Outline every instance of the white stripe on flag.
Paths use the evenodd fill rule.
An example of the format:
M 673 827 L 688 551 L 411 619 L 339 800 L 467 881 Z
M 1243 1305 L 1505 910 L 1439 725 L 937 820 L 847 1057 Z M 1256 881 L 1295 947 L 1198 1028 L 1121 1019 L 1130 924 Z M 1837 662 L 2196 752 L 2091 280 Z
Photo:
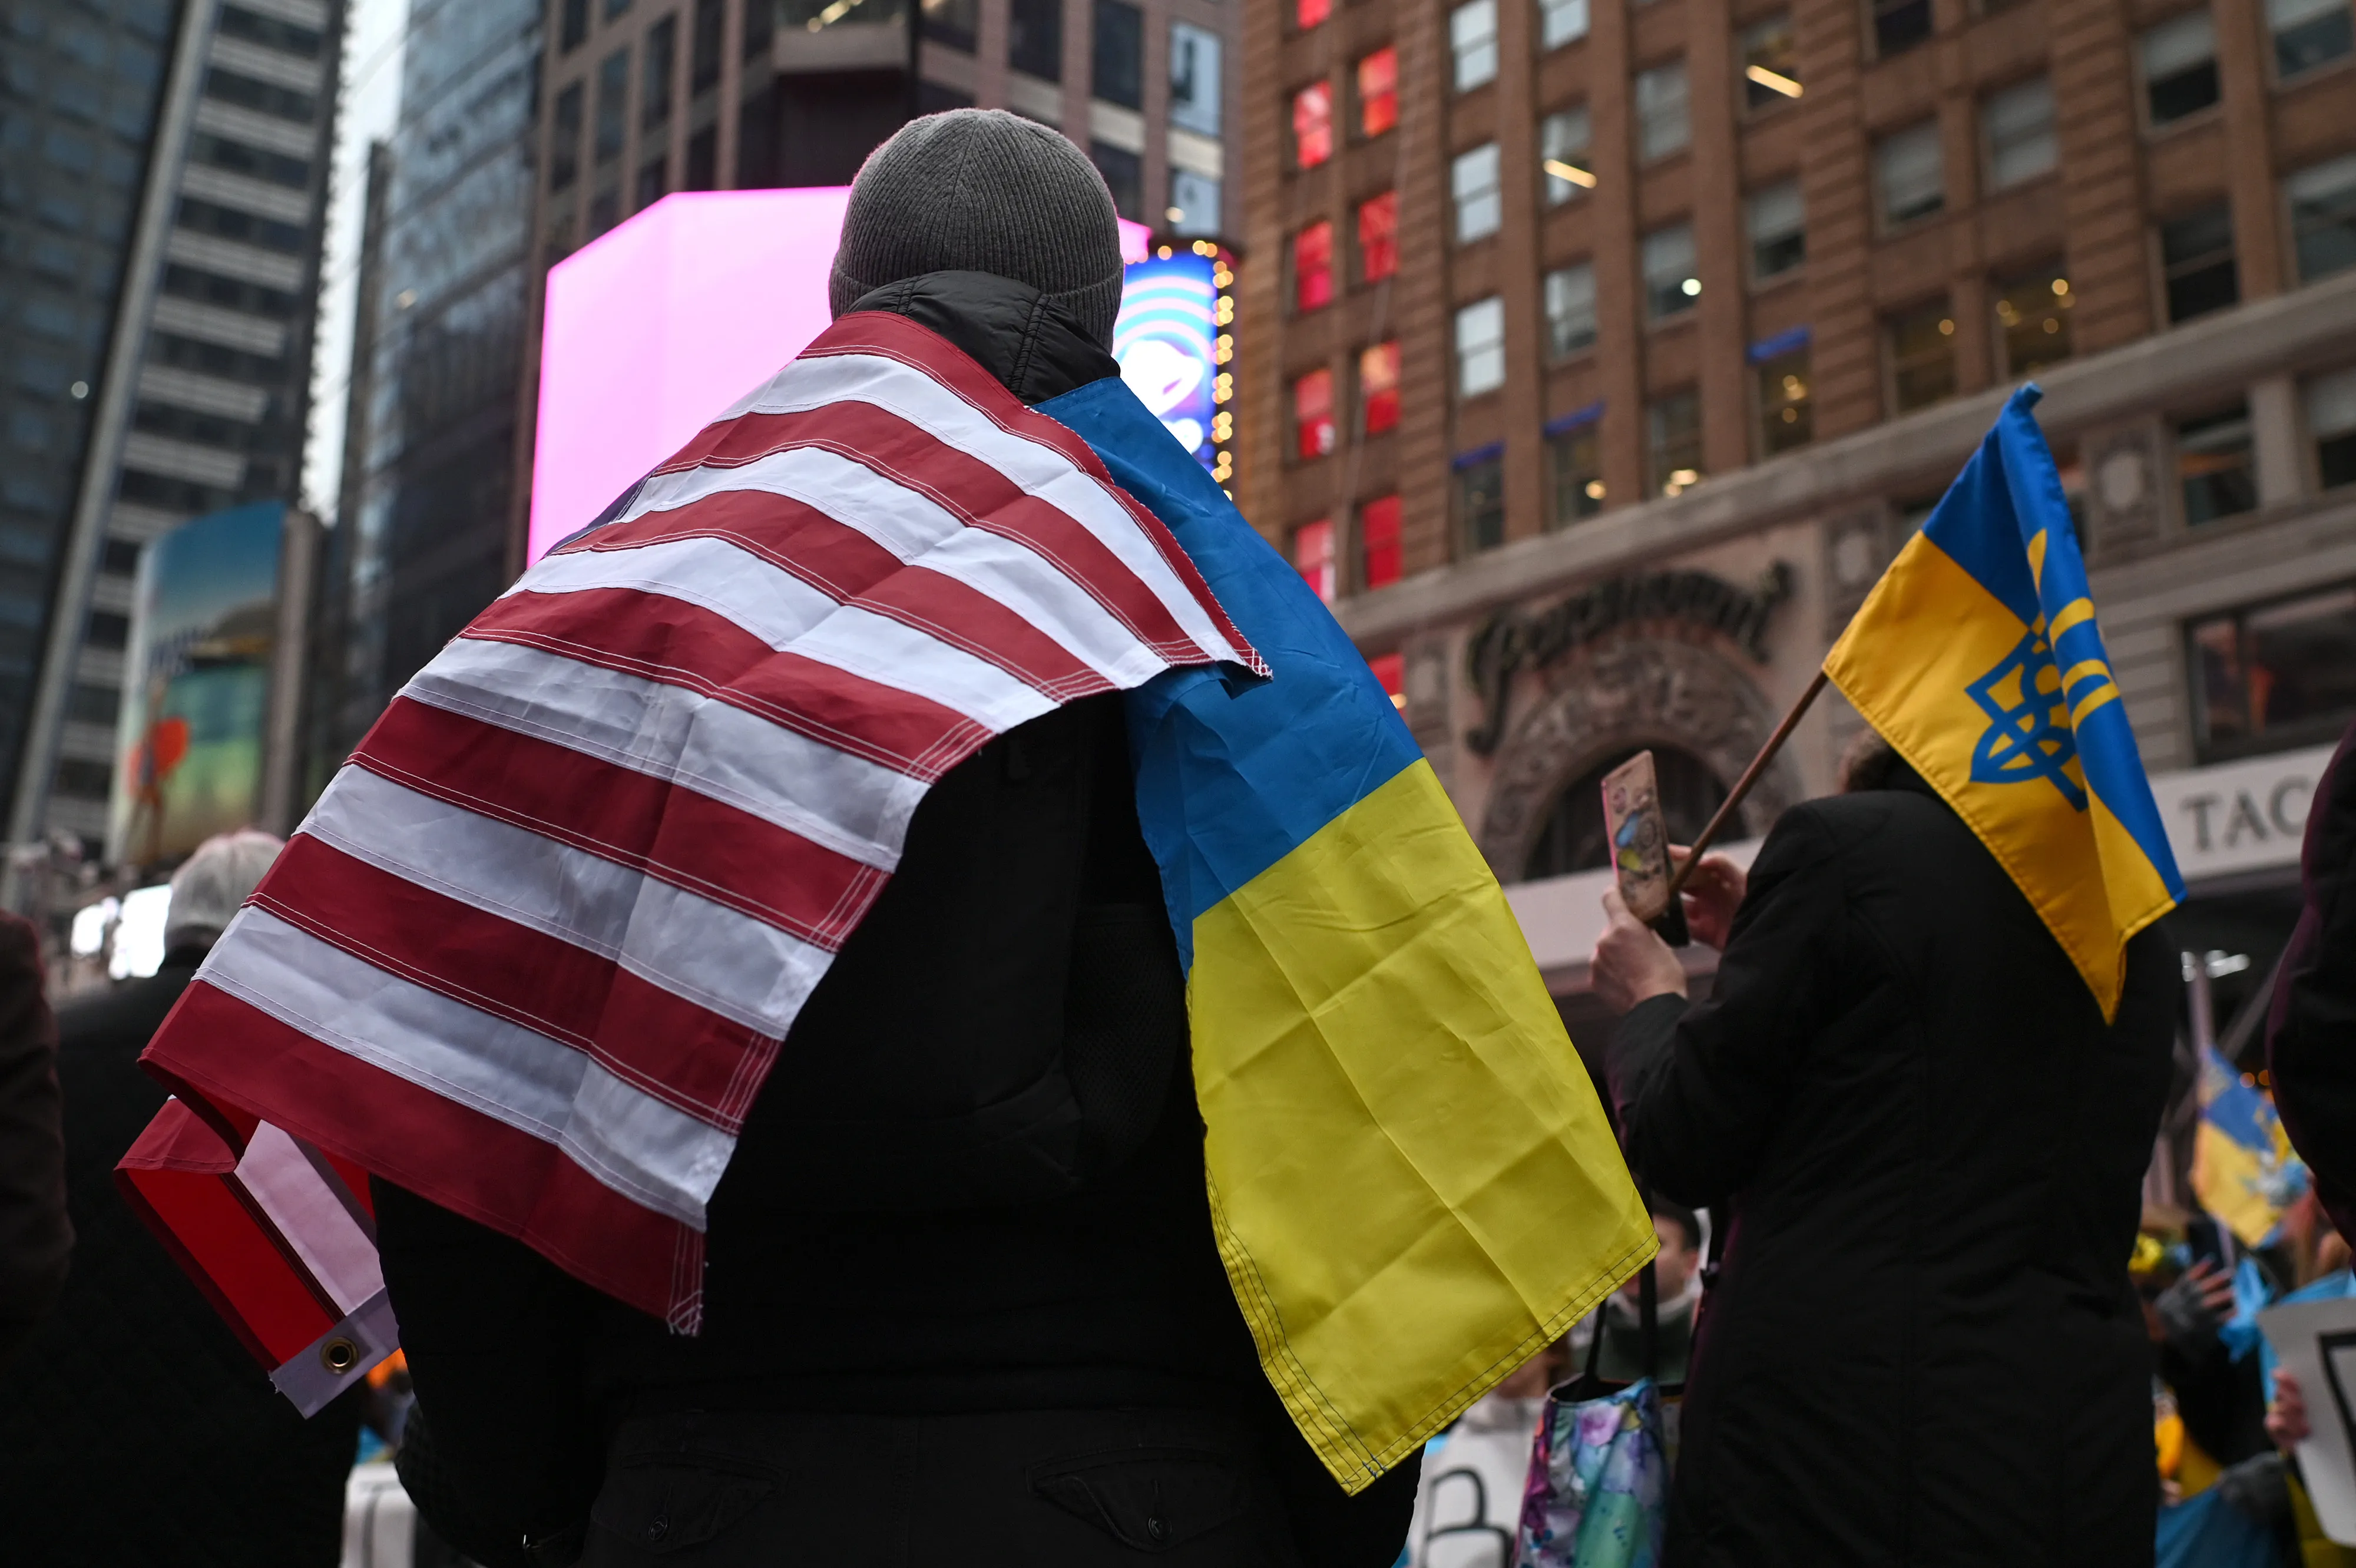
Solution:
M 264 1122 L 257 1126 L 236 1166 L 236 1177 L 343 1314 L 355 1311 L 384 1288 L 377 1250 L 339 1196 L 294 1138 L 279 1128 Z
M 593 666 L 527 645 L 460 637 L 402 689 L 413 700 L 551 742 L 647 775 L 666 779 L 882 870 L 895 868 L 910 817 L 927 789 L 922 780 L 817 741 L 739 707 L 682 687 Z
M 826 449 L 796 447 L 740 467 L 700 468 L 651 478 L 619 521 L 629 521 L 734 491 L 768 492 L 800 501 L 862 534 L 900 560 L 960 581 L 1049 636 L 1118 687 L 1141 684 L 1167 663 L 1079 583 L 1024 543 L 970 526 L 925 495 L 884 479 L 862 465 Z M 719 539 L 627 546 L 547 557 L 509 592 L 594 586 L 629 586 L 678 596 L 720 613 L 781 648 L 821 616 L 806 602 L 820 596 L 798 577 Z M 604 557 L 610 580 L 581 564 Z M 713 547 L 702 556 L 682 551 L 690 542 Z M 625 567 L 660 553 L 662 564 Z M 567 564 L 542 582 L 540 575 L 560 561 Z
M 605 1185 L 642 1205 L 701 1230 L 704 1208 L 735 1144 L 731 1136 L 621 1081 L 584 1053 L 535 1032 L 388 973 L 255 906 L 240 912 L 205 961 L 199 978 L 331 1047 L 557 1146 Z
M 1110 489 L 1044 444 L 1007 431 L 948 387 L 915 368 L 873 354 L 843 354 L 798 360 L 722 416 L 723 421 L 748 413 L 778 413 L 800 412 L 840 402 L 861 401 L 888 410 L 1007 476 L 1023 489 L 1064 510 L 1094 535 L 1163 602 L 1183 632 L 1209 655 L 1232 660 L 1240 652 L 1219 630 L 1207 611 Z
M 339 771 L 301 830 L 377 867 L 480 909 L 612 960 L 651 983 L 766 1035 L 781 1038 L 831 960 L 830 953 L 749 916 L 602 857 L 415 791 L 354 764 Z

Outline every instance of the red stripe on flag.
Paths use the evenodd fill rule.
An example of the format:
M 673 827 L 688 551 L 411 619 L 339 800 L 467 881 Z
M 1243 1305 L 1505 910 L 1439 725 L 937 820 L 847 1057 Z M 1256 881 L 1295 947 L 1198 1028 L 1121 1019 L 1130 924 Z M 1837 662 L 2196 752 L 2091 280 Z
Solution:
M 834 951 L 857 923 L 888 878 L 888 873 L 679 783 L 487 722 L 398 696 L 357 748 L 352 758 L 385 778 L 471 811 L 500 820 L 652 875 Z
M 903 362 L 942 383 L 1009 432 L 1046 445 L 1098 480 L 1121 504 L 1249 669 L 1265 678 L 1269 672 L 1265 661 L 1241 635 L 1189 557 L 1159 517 L 1119 488 L 1088 443 L 1068 427 L 1023 403 L 978 362 L 938 334 L 903 316 L 869 310 L 842 317 L 802 351 L 802 359 L 870 353 Z
M 719 614 L 669 596 L 615 587 L 560 594 L 512 593 L 491 606 L 461 636 L 534 647 L 582 662 L 698 692 L 840 750 L 931 782 L 991 737 L 989 727 L 932 700 L 788 652 L 781 652 Z
M 700 537 L 723 539 L 845 604 L 878 614 L 974 656 L 1061 701 L 1109 689 L 1109 683 L 1061 643 L 1017 612 L 966 583 L 921 564 L 906 564 L 865 534 L 798 500 L 758 490 L 724 491 L 671 510 L 648 513 L 577 541 L 565 553 L 596 554 Z M 1191 642 L 1181 642 L 1174 650 L 1179 659 L 1199 659 Z
M 308 834 L 296 834 L 253 903 L 378 969 L 577 1049 L 647 1094 L 734 1135 L 774 1059 L 778 1041 L 669 993 L 595 952 L 469 905 L 358 859 Z
M 708 428 L 660 473 L 695 467 L 738 467 L 793 448 L 815 448 L 832 452 L 933 501 L 960 521 L 1022 544 L 1053 564 L 1137 639 L 1173 662 L 1199 662 L 1204 656 L 1159 596 L 1092 532 L 1059 508 L 1025 491 L 998 467 L 940 440 L 894 412 L 854 400 L 790 413 L 750 413 Z M 589 535 L 573 548 L 605 548 L 612 529 Z M 699 502 L 670 515 L 692 514 Z
M 142 1058 L 198 1093 L 266 1114 L 287 1132 L 444 1208 L 527 1243 L 583 1281 L 632 1305 L 686 1327 L 699 1320 L 702 1237 L 690 1227 L 647 1208 L 598 1182 L 557 1146 L 357 1059 L 198 979 L 190 985 L 170 1027 L 159 1033 Z

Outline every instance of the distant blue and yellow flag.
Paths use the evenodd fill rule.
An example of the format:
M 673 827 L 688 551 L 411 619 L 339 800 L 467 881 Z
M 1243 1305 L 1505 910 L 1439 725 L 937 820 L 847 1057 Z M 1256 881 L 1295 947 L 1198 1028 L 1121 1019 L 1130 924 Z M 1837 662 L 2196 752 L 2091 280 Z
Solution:
M 1977 833 L 2033 905 L 2086 981 L 2107 1019 L 2116 1015 L 2126 940 L 2177 905 L 2184 892 L 2097 626 L 2080 552 L 2056 468 L 2030 410 L 2041 394 L 2032 383 L 2018 391 L 1920 533 L 1904 546 L 1824 662 L 1831 682 Z
M 2201 1116 L 2196 1131 L 2192 1184 L 2202 1208 L 2230 1228 L 2245 1247 L 2259 1247 L 2275 1240 L 2284 1209 L 2306 1190 L 2308 1172 L 2296 1155 L 2268 1091 L 2245 1079 L 2213 1046 L 2205 1047 L 2197 1083 Z
M 1392 703 L 1328 610 L 1124 385 L 1108 379 L 1039 406 L 1087 439 L 1122 486 L 1167 522 L 1273 678 L 1244 687 L 1206 671 L 1173 672 L 1128 696 L 1140 814 L 1183 956 L 1214 1226 L 1224 1263 L 1272 1384 L 1322 1460 L 1349 1491 L 1360 1490 L 1579 1319 L 1653 1254 L 1658 1244 L 1592 1089 L 1500 888 Z

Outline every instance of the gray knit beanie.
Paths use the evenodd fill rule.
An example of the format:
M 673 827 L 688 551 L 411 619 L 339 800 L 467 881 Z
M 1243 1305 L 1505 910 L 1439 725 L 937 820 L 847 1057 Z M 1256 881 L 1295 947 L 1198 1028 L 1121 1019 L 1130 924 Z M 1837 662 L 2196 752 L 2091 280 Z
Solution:
M 916 119 L 870 155 L 854 182 L 830 282 L 830 309 L 839 317 L 867 292 L 903 279 L 948 269 L 983 272 L 1030 285 L 1067 308 L 1083 331 L 1108 349 L 1124 283 L 1118 220 L 1108 188 L 1094 166 L 1069 140 L 1044 125 L 1001 110 L 959 109 Z

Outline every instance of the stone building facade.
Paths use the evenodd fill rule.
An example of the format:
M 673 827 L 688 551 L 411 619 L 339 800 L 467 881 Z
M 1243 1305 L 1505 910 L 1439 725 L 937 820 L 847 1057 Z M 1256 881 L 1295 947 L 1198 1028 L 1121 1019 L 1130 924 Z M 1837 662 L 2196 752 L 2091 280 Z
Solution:
M 2356 714 L 2356 38 L 2346 0 L 1281 0 L 1247 16 L 1237 494 L 1248 515 L 1322 589 L 1388 683 L 1562 983 L 1575 989 L 1583 952 L 1537 884 L 1601 865 L 1591 806 L 1596 773 L 1640 746 L 1660 753 L 1672 819 L 1707 813 L 1812 675 L 1832 639 L 2022 380 L 2038 380 L 2122 692 L 2219 943 L 2255 950 L 2273 928 L 2295 842 L 2288 815 L 2231 847 L 2201 779 L 2232 776 L 2269 799 Z M 1744 813 L 1754 833 L 1787 801 L 1828 789 L 1856 716 L 1834 695 L 1818 703 Z

